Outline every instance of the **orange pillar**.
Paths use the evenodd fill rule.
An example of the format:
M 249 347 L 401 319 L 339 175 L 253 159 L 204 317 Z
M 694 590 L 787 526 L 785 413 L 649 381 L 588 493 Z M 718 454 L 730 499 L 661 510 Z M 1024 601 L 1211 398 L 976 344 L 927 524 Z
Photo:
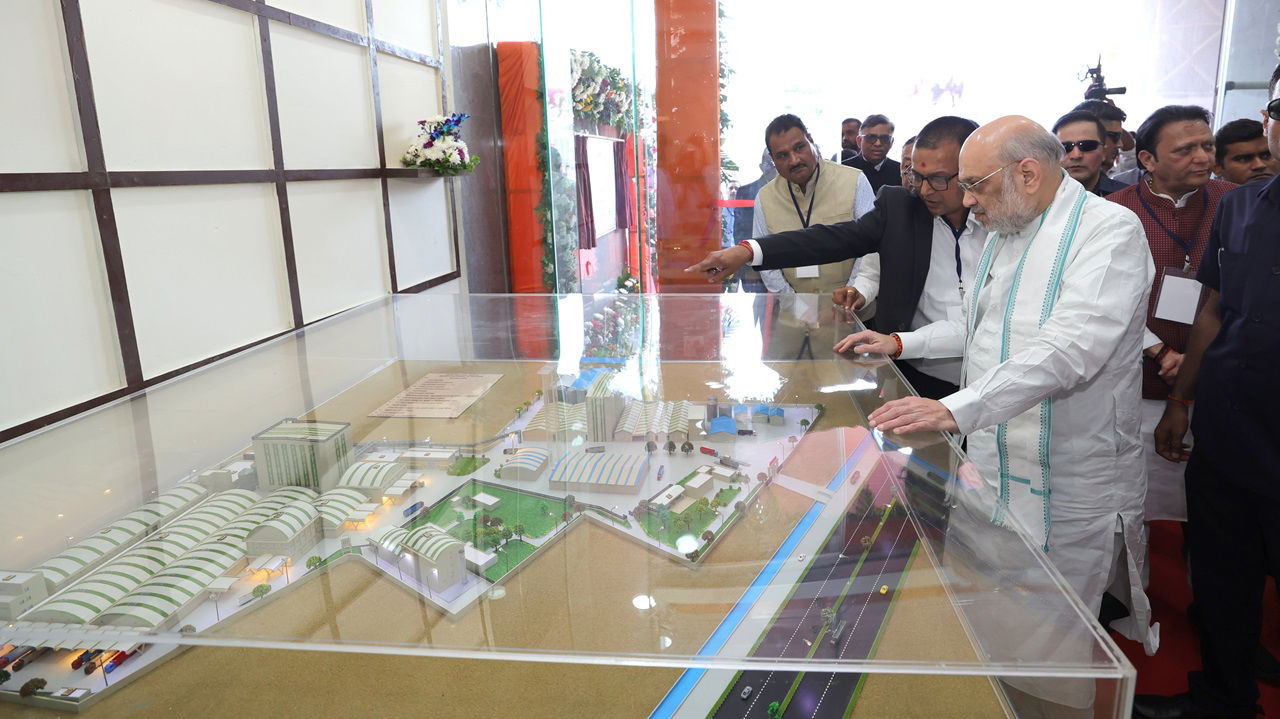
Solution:
M 722 289 L 682 270 L 720 247 L 719 194 L 719 61 L 716 0 L 655 0 L 657 85 L 656 89 L 657 133 L 657 273 L 660 292 L 715 293 Z M 660 333 L 665 359 L 710 360 L 719 359 L 720 317 L 717 312 L 675 312 L 663 313 Z M 678 304 L 668 301 L 669 309 Z
M 656 0 L 657 128 L 658 201 L 657 206 L 657 251 L 659 290 L 665 292 L 719 292 L 719 288 L 681 270 L 720 246 L 719 197 L 719 68 L 716 0 Z

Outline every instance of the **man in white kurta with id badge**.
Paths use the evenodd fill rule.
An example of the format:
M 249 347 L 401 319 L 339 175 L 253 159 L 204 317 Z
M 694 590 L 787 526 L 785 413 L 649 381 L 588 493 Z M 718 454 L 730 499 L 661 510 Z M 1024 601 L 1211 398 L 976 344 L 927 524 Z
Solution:
M 1041 126 L 1023 117 L 1004 117 L 978 129 L 966 142 L 960 154 L 960 182 L 967 206 L 990 232 L 960 316 L 895 336 L 861 331 L 837 343 L 838 351 L 877 352 L 901 358 L 963 356 L 961 390 L 939 401 L 916 397 L 891 401 L 869 416 L 874 427 L 885 432 L 945 431 L 968 435 L 968 455 L 1020 523 L 1040 545 L 1095 617 L 1108 586 L 1129 608 L 1132 615 L 1112 625 L 1153 652 L 1159 643 L 1143 588 L 1145 470 L 1139 412 L 1142 375 L 1139 359 L 1153 264 L 1139 219 L 1129 210 L 1091 194 L 1059 168 L 1063 146 Z M 1004 510 L 997 506 L 992 521 L 1005 525 Z

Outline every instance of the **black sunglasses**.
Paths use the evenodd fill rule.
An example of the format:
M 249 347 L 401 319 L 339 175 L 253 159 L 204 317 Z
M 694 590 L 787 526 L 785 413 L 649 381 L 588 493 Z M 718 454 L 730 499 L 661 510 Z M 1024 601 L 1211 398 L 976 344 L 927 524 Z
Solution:
M 1063 142 L 1061 143 L 1066 153 L 1070 153 L 1078 146 L 1082 152 L 1092 152 L 1097 150 L 1101 145 L 1100 141 L 1092 140 L 1085 140 L 1073 142 Z
M 892 144 L 893 138 L 893 134 L 861 134 L 860 136 L 863 142 L 874 144 L 883 144 L 888 145 Z
M 1273 120 L 1280 121 L 1280 97 L 1269 102 L 1266 107 L 1266 111 L 1269 118 Z

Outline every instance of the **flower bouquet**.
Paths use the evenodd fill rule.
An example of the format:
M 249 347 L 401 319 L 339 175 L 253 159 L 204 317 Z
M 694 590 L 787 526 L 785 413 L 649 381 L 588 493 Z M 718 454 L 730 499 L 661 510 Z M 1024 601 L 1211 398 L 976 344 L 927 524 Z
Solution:
M 437 116 L 418 122 L 419 130 L 415 139 L 408 147 L 401 161 L 405 167 L 430 169 L 445 175 L 455 175 L 473 170 L 479 162 L 479 158 L 469 152 L 466 144 L 460 137 L 460 125 L 470 116 L 464 113 L 455 113 L 448 116 Z

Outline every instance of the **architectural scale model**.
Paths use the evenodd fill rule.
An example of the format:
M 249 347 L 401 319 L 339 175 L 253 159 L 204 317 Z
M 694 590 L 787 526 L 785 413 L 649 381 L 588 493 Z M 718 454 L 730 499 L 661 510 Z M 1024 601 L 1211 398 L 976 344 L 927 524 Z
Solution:
M 147 650 L 149 632 L 205 631 L 239 612 L 252 611 L 267 599 L 289 601 L 278 592 L 336 562 L 365 561 L 451 616 L 460 615 L 581 521 L 594 522 L 692 567 L 741 519 L 821 412 L 822 406 L 736 405 L 709 396 L 705 401 L 634 399 L 613 388 L 618 372 L 606 366 L 557 377 L 553 364 L 541 372 L 543 387 L 520 405 L 499 434 L 474 444 L 452 445 L 429 441 L 355 441 L 348 423 L 287 418 L 253 436 L 251 450 L 186 478 L 159 496 L 31 568 L 0 570 L 0 631 L 3 699 L 34 676 L 47 681 L 45 697 L 62 699 L 71 710 L 89 704 L 170 654 L 173 648 Z M 896 543 L 884 544 L 887 499 L 867 503 L 846 554 L 870 553 L 869 565 L 906 561 Z M 84 626 L 112 629 L 112 639 L 44 641 L 40 634 Z M 731 695 L 773 696 L 769 681 L 747 672 L 733 678 Z M 797 647 L 775 645 L 771 628 L 757 651 L 789 656 Z M 821 632 L 829 633 L 848 612 L 838 607 Z

